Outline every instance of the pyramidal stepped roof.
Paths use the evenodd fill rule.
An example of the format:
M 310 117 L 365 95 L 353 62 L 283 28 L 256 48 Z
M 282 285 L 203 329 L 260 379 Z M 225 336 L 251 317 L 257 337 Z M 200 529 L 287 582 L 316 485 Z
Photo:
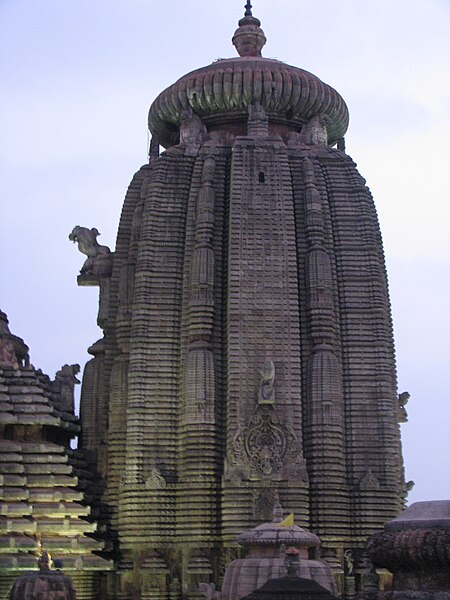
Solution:
M 251 5 L 247 2 L 245 14 L 231 40 L 240 56 L 228 59 L 220 59 L 209 65 L 186 74 L 159 95 L 150 107 L 148 122 L 150 131 L 165 148 L 178 143 L 178 129 L 185 111 L 193 110 L 207 125 L 246 119 L 249 106 L 259 104 L 265 110 L 271 121 L 300 127 L 314 116 L 321 115 L 327 119 L 328 142 L 332 145 L 345 135 L 349 120 L 348 109 L 342 97 L 331 87 L 309 72 L 277 60 L 262 57 L 261 52 L 266 40 L 260 21 L 252 15 Z
M 95 538 L 97 526 L 82 488 L 90 488 L 81 475 L 88 472 L 82 457 L 70 448 L 70 439 L 79 433 L 80 427 L 73 409 L 73 387 L 77 380 L 78 365 L 65 365 L 58 373 L 54 381 L 29 363 L 28 348 L 20 338 L 10 333 L 6 315 L 0 311 L 0 542 L 0 577 L 6 572 L 37 568 L 36 558 L 41 547 L 63 561 L 64 569 L 91 570 L 108 570 L 111 566 L 110 562 L 93 553 L 104 550 L 104 541 Z

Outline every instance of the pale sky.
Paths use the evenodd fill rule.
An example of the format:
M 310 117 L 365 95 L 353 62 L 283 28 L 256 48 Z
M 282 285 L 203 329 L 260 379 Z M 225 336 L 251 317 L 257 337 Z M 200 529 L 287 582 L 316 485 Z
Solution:
M 26 339 L 34 366 L 53 376 L 63 363 L 85 363 L 87 347 L 102 335 L 96 324 L 98 288 L 78 288 L 75 280 L 84 258 L 66 237 L 76 224 L 100 230 L 99 242 L 114 248 L 121 206 L 131 176 L 147 159 L 147 111 L 157 94 L 184 74 L 216 59 L 236 56 L 230 40 L 243 11 L 244 0 L 0 0 L 0 173 L 2 204 L 0 225 L 1 309 L 8 313 L 12 332 Z M 253 14 L 261 19 L 268 41 L 262 53 L 310 71 L 341 93 L 350 110 L 350 125 L 346 137 L 347 149 L 372 190 L 380 219 L 389 276 L 396 344 L 399 391 L 409 390 L 409 422 L 401 426 L 407 479 L 417 482 L 408 500 L 450 499 L 450 220 L 448 183 L 450 166 L 450 3 L 446 0 L 253 0 Z

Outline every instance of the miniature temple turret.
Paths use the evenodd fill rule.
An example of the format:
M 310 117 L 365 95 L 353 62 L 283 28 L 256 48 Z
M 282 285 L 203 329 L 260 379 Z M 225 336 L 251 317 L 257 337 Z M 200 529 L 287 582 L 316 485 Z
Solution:
M 349 116 L 344 100 L 335 90 L 307 71 L 261 55 L 266 38 L 249 4 L 232 39 L 239 56 L 219 60 L 182 77 L 158 96 L 149 110 L 150 162 L 136 173 L 126 194 L 114 253 L 96 247 L 97 229 L 78 228 L 71 236 L 85 234 L 91 242 L 79 284 L 100 286 L 100 322 L 105 334 L 85 372 L 81 405 L 84 448 L 93 452 L 105 481 L 104 508 L 111 537 L 116 541 L 117 573 L 109 598 L 199 598 L 198 582 L 219 582 L 226 564 L 239 555 L 235 536 L 269 518 L 277 501 L 294 513 L 299 524 L 322 537 L 323 550 L 343 592 L 354 593 L 366 538 L 401 510 L 405 493 L 401 452 L 393 338 L 382 244 L 373 199 L 343 143 Z

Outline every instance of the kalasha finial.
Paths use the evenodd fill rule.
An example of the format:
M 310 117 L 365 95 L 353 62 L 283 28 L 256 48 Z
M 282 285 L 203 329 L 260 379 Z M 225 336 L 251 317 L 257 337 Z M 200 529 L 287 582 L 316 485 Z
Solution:
M 241 57 L 260 57 L 262 48 L 266 42 L 266 38 L 263 31 L 260 27 L 261 24 L 259 20 L 252 15 L 252 6 L 250 0 L 247 0 L 245 7 L 245 13 L 243 18 L 239 20 L 239 26 L 234 35 L 232 41 Z

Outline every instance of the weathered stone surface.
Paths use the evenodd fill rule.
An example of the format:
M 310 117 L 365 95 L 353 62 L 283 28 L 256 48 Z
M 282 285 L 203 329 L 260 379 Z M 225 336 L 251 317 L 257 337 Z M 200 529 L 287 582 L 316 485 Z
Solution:
M 332 146 L 345 133 L 349 113 L 340 95 L 308 72 L 259 56 L 264 36 L 251 12 L 244 17 L 234 38 L 241 57 L 220 61 L 185 76 L 159 96 L 150 108 L 149 123 L 153 138 L 150 162 L 135 173 L 125 199 L 110 276 L 101 278 L 99 322 L 106 333 L 85 371 L 81 404 L 84 434 L 81 441 L 105 479 L 106 520 L 119 556 L 116 598 L 201 598 L 197 583 L 220 580 L 228 561 L 238 558 L 235 535 L 259 523 L 278 501 L 322 539 L 324 555 L 332 565 L 342 590 L 352 596 L 362 568 L 364 540 L 400 511 L 405 494 L 399 430 L 402 413 L 397 392 L 391 318 L 381 238 L 372 196 L 340 141 L 338 150 Z M 159 155 L 159 142 L 168 149 Z
M 393 574 L 392 591 L 386 592 L 369 589 L 361 596 L 361 600 L 402 600 L 408 598 L 430 600 L 448 600 L 450 596 L 450 500 L 446 501 L 415 502 L 396 518 L 386 523 L 384 533 L 379 533 L 368 539 L 367 552 L 374 566 L 387 568 Z

